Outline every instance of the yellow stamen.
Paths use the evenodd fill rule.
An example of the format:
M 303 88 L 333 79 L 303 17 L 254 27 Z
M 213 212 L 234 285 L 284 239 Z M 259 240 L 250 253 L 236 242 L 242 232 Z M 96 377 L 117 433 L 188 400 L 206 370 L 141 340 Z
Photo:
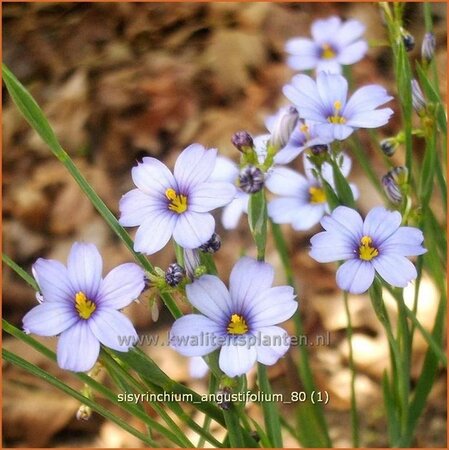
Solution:
M 326 197 L 325 193 L 323 189 L 319 187 L 310 187 L 309 190 L 310 197 L 309 199 L 310 203 L 315 204 L 323 203 L 326 202 Z
M 75 308 L 82 319 L 89 319 L 93 313 L 96 309 L 95 303 L 88 299 L 84 293 L 80 291 L 80 292 L 76 293 L 75 298 Z
M 324 59 L 331 59 L 335 58 L 336 54 L 332 47 L 328 44 L 323 44 L 322 46 L 322 50 L 321 57 Z
M 248 327 L 245 320 L 244 320 L 243 316 L 237 314 L 233 314 L 231 317 L 230 321 L 227 328 L 228 333 L 233 334 L 240 335 L 244 334 L 248 332 Z
M 378 256 L 379 252 L 378 251 L 375 247 L 371 246 L 372 242 L 372 238 L 368 236 L 363 236 L 360 241 L 359 251 L 359 255 L 360 259 L 367 261 L 369 261 Z
M 328 117 L 328 121 L 331 123 L 336 124 L 343 124 L 347 121 L 346 120 L 345 118 L 340 116 L 339 113 L 342 108 L 342 103 L 338 100 L 337 99 L 334 103 L 334 108 L 335 112 L 333 116 Z
M 187 209 L 187 197 L 181 194 L 177 194 L 175 190 L 171 188 L 168 188 L 165 192 L 165 194 L 168 200 L 170 200 L 168 207 L 168 209 L 177 213 L 180 214 L 186 211 Z

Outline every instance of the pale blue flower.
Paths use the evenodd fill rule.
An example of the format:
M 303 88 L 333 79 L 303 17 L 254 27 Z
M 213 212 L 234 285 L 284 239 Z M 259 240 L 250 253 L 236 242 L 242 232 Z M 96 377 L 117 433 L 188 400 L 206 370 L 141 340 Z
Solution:
M 427 250 L 422 246 L 423 234 L 417 227 L 401 226 L 402 215 L 396 211 L 389 211 L 382 207 L 375 207 L 367 215 L 364 222 L 358 212 L 345 206 L 339 206 L 332 213 L 321 220 L 321 224 L 326 231 L 319 233 L 312 237 L 310 256 L 317 261 L 323 263 L 335 261 L 346 261 L 339 268 L 336 275 L 337 283 L 340 288 L 354 294 L 359 294 L 365 292 L 373 282 L 376 272 L 388 283 L 396 287 L 406 287 L 410 281 L 414 280 L 417 276 L 416 268 L 407 257 L 424 254 Z
M 341 65 L 350 65 L 362 59 L 368 50 L 368 46 L 365 40 L 360 39 L 365 30 L 365 26 L 360 22 L 356 20 L 349 20 L 343 23 L 340 18 L 335 15 L 326 19 L 320 19 L 313 22 L 311 29 L 312 39 L 298 37 L 288 40 L 286 44 L 286 50 L 290 55 L 287 61 L 288 65 L 295 70 L 300 70 L 316 69 L 317 72 L 323 71 L 335 73 L 341 73 Z
M 42 302 L 26 314 L 23 319 L 24 332 L 45 336 L 55 336 L 60 335 L 57 347 L 57 362 L 61 368 L 77 372 L 89 371 L 97 361 L 100 349 L 100 343 L 115 350 L 125 352 L 133 345 L 137 338 L 136 332 L 130 320 L 119 311 L 138 297 L 144 288 L 144 272 L 138 265 L 131 263 L 123 264 L 110 271 L 106 277 L 102 278 L 102 259 L 94 244 L 74 243 L 70 252 L 66 267 L 58 261 L 39 258 L 33 266 L 33 274 L 39 286 Z
M 137 188 L 124 195 L 120 201 L 120 224 L 128 227 L 139 226 L 135 237 L 134 250 L 150 255 L 163 248 L 172 236 L 181 247 L 191 249 L 199 247 L 210 239 L 215 229 L 215 221 L 209 211 L 225 205 L 231 201 L 235 194 L 235 186 L 226 182 L 214 182 L 209 179 L 215 165 L 217 151 L 213 149 L 207 150 L 199 144 L 192 144 L 179 155 L 174 168 L 174 174 L 160 161 L 151 157 L 145 157 L 142 162 L 132 169 L 132 177 Z
M 286 331 L 276 325 L 289 319 L 295 312 L 298 305 L 295 299 L 293 288 L 289 286 L 272 287 L 274 271 L 271 265 L 244 256 L 237 262 L 230 275 L 229 291 L 218 277 L 211 275 L 204 275 L 186 287 L 187 298 L 198 313 L 186 315 L 176 320 L 170 332 L 170 345 L 183 356 L 204 356 L 220 348 L 219 367 L 226 375 L 233 377 L 247 373 L 256 361 L 266 365 L 273 365 L 287 352 L 290 342 Z
M 194 357 L 189 358 L 188 366 L 189 374 L 191 378 L 202 378 L 209 372 L 209 368 L 205 361 L 202 357 L 198 356 L 194 356 Z
M 295 230 L 302 231 L 307 230 L 318 224 L 320 220 L 329 210 L 325 192 L 320 181 L 314 174 L 314 166 L 305 154 L 303 158 L 305 176 L 287 167 L 275 167 L 267 178 L 266 185 L 271 192 L 279 196 L 268 203 L 268 214 L 274 222 L 279 224 L 290 223 Z M 322 177 L 335 189 L 332 165 L 325 162 L 322 166 Z M 342 152 L 340 169 L 345 178 L 349 175 L 351 168 L 351 159 Z M 350 184 L 354 198 L 358 199 L 358 191 L 355 185 Z
M 386 124 L 393 112 L 390 108 L 375 109 L 394 98 L 389 96 L 384 88 L 378 85 L 370 85 L 359 88 L 348 100 L 348 84 L 346 79 L 341 75 L 319 72 L 316 82 L 308 76 L 300 74 L 293 77 L 291 84 L 284 86 L 283 91 L 287 98 L 296 105 L 301 118 L 312 121 L 316 124 L 318 134 L 331 135 L 338 140 L 344 140 L 357 128 L 376 128 Z

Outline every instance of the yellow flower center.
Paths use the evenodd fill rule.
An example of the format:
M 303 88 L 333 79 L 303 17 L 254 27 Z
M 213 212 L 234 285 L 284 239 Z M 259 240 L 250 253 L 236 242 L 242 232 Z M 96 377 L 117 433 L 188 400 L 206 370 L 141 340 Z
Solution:
M 331 59 L 335 58 L 336 54 L 333 48 L 328 44 L 323 44 L 321 48 L 322 48 L 322 50 L 321 57 L 324 59 Z
M 84 293 L 80 291 L 80 292 L 76 293 L 75 298 L 75 308 L 81 318 L 86 320 L 90 318 L 93 313 L 96 309 L 95 303 L 88 299 Z
M 340 116 L 340 110 L 342 109 L 342 105 L 340 101 L 337 99 L 334 103 L 334 115 L 328 117 L 328 121 L 331 123 L 336 124 L 343 124 L 347 121 L 346 120 L 345 118 Z
M 230 321 L 227 328 L 228 333 L 236 335 L 240 335 L 244 334 L 248 332 L 248 327 L 245 320 L 244 320 L 243 316 L 237 314 L 233 314 L 231 317 Z
M 326 202 L 326 197 L 325 193 L 323 189 L 319 187 L 310 187 L 309 190 L 309 195 L 310 195 L 309 199 L 310 203 L 315 204 L 323 203 Z
M 168 205 L 168 209 L 177 213 L 180 214 L 186 211 L 187 209 L 187 197 L 181 194 L 177 194 L 175 190 L 171 188 L 168 188 L 165 192 L 166 197 L 170 201 Z
M 360 259 L 367 261 L 369 261 L 378 256 L 379 253 L 377 249 L 371 245 L 372 243 L 372 238 L 368 236 L 363 236 L 360 241 L 359 251 L 359 255 Z
M 309 127 L 305 124 L 301 124 L 299 128 L 301 132 L 305 134 L 308 140 L 309 138 L 310 140 L 310 136 Z

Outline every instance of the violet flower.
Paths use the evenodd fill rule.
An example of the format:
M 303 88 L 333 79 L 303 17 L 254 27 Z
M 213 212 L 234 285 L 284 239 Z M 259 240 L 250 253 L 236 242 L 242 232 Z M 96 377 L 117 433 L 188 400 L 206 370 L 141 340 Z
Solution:
M 172 236 L 181 247 L 191 249 L 199 247 L 210 239 L 215 229 L 215 221 L 209 211 L 225 205 L 231 201 L 235 194 L 235 186 L 226 182 L 214 182 L 209 179 L 215 165 L 217 151 L 213 149 L 206 150 L 201 144 L 192 144 L 179 155 L 174 168 L 174 174 L 160 161 L 151 157 L 145 157 L 142 162 L 132 169 L 132 177 L 137 189 L 131 190 L 120 199 L 120 224 L 127 227 L 139 226 L 135 238 L 134 249 L 145 254 L 153 254 L 163 248 Z
M 321 220 L 321 224 L 326 231 L 317 234 L 311 238 L 311 246 L 310 256 L 317 261 L 323 263 L 335 261 L 345 261 L 337 271 L 336 278 L 338 286 L 342 289 L 354 294 L 364 293 L 372 285 L 376 271 L 387 283 L 397 287 L 406 287 L 410 281 L 417 277 L 416 267 L 406 257 L 424 254 L 427 250 L 422 246 L 423 234 L 417 227 L 401 226 L 402 215 L 397 211 L 391 212 L 382 207 L 375 207 L 367 215 L 364 222 L 358 212 L 345 206 L 339 206 L 332 213 Z
M 349 20 L 343 23 L 340 18 L 335 15 L 326 19 L 321 19 L 314 21 L 311 27 L 312 39 L 297 37 L 287 41 L 285 49 L 290 55 L 287 61 L 288 65 L 295 70 L 300 70 L 316 69 L 317 73 L 321 71 L 336 73 L 341 73 L 341 66 L 353 64 L 363 58 L 368 49 L 366 41 L 360 39 L 365 30 L 365 26 L 360 22 L 356 20 Z
M 32 333 L 42 336 L 59 336 L 57 347 L 57 363 L 63 369 L 79 372 L 90 371 L 98 358 L 101 344 L 118 351 L 126 352 L 137 341 L 137 334 L 130 320 L 119 311 L 138 297 L 144 288 L 144 271 L 135 263 L 127 263 L 116 267 L 104 278 L 102 278 L 102 259 L 95 245 L 83 243 L 74 243 L 70 252 L 66 267 L 58 261 L 39 258 L 33 266 L 33 273 L 42 294 L 42 302 L 29 311 L 23 318 L 23 327 L 26 333 Z
M 220 348 L 219 367 L 226 375 L 233 377 L 247 373 L 256 361 L 266 365 L 273 365 L 287 352 L 290 342 L 286 331 L 276 325 L 287 320 L 294 314 L 298 305 L 294 298 L 293 288 L 289 286 L 272 287 L 274 271 L 271 265 L 244 256 L 236 264 L 231 272 L 229 291 L 218 277 L 211 275 L 204 275 L 186 287 L 186 293 L 189 301 L 198 312 L 186 315 L 176 320 L 170 332 L 170 345 L 183 356 L 204 356 Z
M 348 100 L 348 84 L 346 79 L 340 75 L 322 72 L 318 74 L 316 82 L 308 76 L 300 74 L 295 76 L 289 85 L 284 86 L 283 91 L 287 98 L 296 105 L 301 118 L 315 122 L 319 133 L 332 135 L 334 139 L 344 140 L 357 128 L 376 128 L 386 124 L 393 112 L 390 108 L 375 109 L 394 98 L 389 96 L 384 88 L 378 85 L 369 85 L 359 88 Z

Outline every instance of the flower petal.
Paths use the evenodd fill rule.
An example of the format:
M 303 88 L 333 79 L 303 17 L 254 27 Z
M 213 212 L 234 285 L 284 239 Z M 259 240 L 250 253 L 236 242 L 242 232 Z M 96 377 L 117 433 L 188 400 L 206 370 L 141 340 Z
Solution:
M 372 283 L 373 283 L 375 272 L 373 265 L 369 262 L 358 259 L 351 259 L 340 266 L 336 274 L 337 285 L 342 289 L 354 294 L 361 294 L 368 290 Z
M 401 226 L 401 227 L 382 243 L 379 247 L 379 252 L 381 255 L 388 254 L 395 254 L 403 256 L 411 256 L 420 255 L 426 253 L 427 251 L 422 245 L 424 238 L 422 231 L 416 228 L 412 227 Z
M 189 249 L 197 248 L 209 240 L 214 232 L 215 226 L 215 221 L 212 215 L 208 213 L 200 213 L 192 211 L 187 211 L 184 213 L 179 215 L 173 233 L 173 238 L 181 247 Z
M 326 232 L 321 232 L 311 237 L 311 243 L 312 247 L 309 254 L 312 258 L 321 263 L 325 263 L 348 259 L 352 259 L 354 256 L 354 247 L 350 240 L 347 239 L 344 235 L 336 233 Z
M 241 217 L 243 213 L 247 210 L 247 206 L 249 198 L 248 194 L 243 195 L 239 195 L 235 198 L 227 205 L 224 207 L 221 220 L 224 228 L 228 230 L 236 228 Z
M 311 33 L 314 40 L 318 43 L 326 43 L 330 38 L 331 42 L 335 37 L 341 25 L 341 19 L 337 16 L 332 16 L 325 19 L 321 19 L 315 20 L 312 24 L 311 29 Z
M 353 242 L 357 246 L 363 234 L 363 222 L 359 213 L 353 209 L 343 206 L 339 206 L 333 210 L 331 215 L 323 217 L 321 224 L 325 230 L 345 236 L 349 242 Z
M 188 367 L 189 369 L 189 374 L 191 378 L 202 378 L 207 374 L 209 370 L 208 366 L 203 358 L 199 356 L 195 356 L 190 358 Z
M 406 257 L 398 255 L 380 255 L 373 259 L 372 263 L 375 269 L 386 282 L 396 287 L 405 287 L 413 280 L 417 278 L 417 272 L 415 266 Z
M 351 96 L 346 105 L 344 112 L 344 116 L 349 120 L 356 114 L 373 110 L 391 100 L 393 97 L 389 96 L 384 88 L 378 85 L 368 85 L 360 88 Z
M 290 346 L 290 340 L 286 331 L 280 327 L 274 326 L 264 327 L 258 330 L 257 334 L 258 344 L 256 347 L 257 355 L 257 361 L 266 365 L 273 365 L 287 352 Z
M 145 286 L 144 277 L 144 271 L 137 264 L 131 263 L 126 263 L 118 266 L 109 272 L 102 282 L 98 294 L 98 301 L 102 307 L 112 308 L 117 310 L 126 307 L 133 301 L 138 298 Z
M 389 108 L 385 108 L 383 109 L 363 112 L 359 113 L 355 113 L 347 122 L 348 127 L 371 128 L 376 128 L 387 124 L 392 114 L 393 114 L 393 110 Z
M 232 313 L 232 305 L 230 295 L 225 285 L 218 277 L 211 275 L 203 275 L 192 283 L 186 286 L 186 291 L 187 297 L 191 304 L 203 314 L 218 323 L 222 323 L 226 326 Z
M 219 367 L 228 377 L 233 377 L 245 374 L 250 370 L 256 361 L 257 353 L 255 346 L 248 345 L 247 340 L 243 336 L 239 338 L 230 339 L 221 349 L 219 357 Z
M 303 38 L 294 38 L 287 41 L 285 48 L 286 52 L 292 55 L 288 58 L 287 63 L 293 70 L 304 70 L 313 69 L 316 65 L 319 59 L 319 48 L 316 43 L 309 39 Z
M 97 339 L 105 346 L 118 351 L 126 352 L 137 343 L 138 336 L 130 319 L 123 314 L 111 308 L 101 306 L 91 317 L 87 322 L 88 322 L 90 329 Z
M 185 356 L 203 356 L 209 354 L 221 345 L 225 339 L 225 333 L 222 325 L 218 324 L 212 320 L 202 315 L 196 314 L 189 314 L 177 319 L 174 323 L 170 331 L 170 346 L 179 353 Z
M 188 208 L 192 211 L 201 213 L 210 211 L 216 208 L 224 206 L 231 202 L 237 192 L 235 186 L 228 182 L 205 182 L 192 187 L 188 200 Z
M 363 234 L 372 238 L 376 246 L 379 246 L 389 237 L 399 229 L 402 219 L 401 214 L 397 211 L 389 211 L 382 207 L 375 207 L 369 211 L 365 219 L 363 227 Z
M 274 276 L 274 269 L 270 264 L 258 261 L 248 257 L 242 257 L 234 266 L 230 275 L 230 294 L 236 314 L 245 310 L 245 305 L 252 301 L 258 294 L 270 288 L 273 282 Z
M 268 215 L 275 223 L 279 224 L 292 223 L 297 216 L 297 209 L 304 205 L 304 204 L 299 198 L 295 197 L 283 197 L 272 200 L 268 204 Z
M 349 45 L 341 49 L 341 50 L 338 54 L 337 59 L 340 64 L 347 65 L 353 64 L 361 60 L 365 55 L 368 50 L 368 45 L 365 41 L 361 40 Z
M 291 318 L 298 307 L 298 302 L 294 300 L 295 296 L 292 286 L 277 286 L 265 290 L 254 297 L 252 301 L 247 303 L 243 313 L 249 325 L 250 329 L 256 330 L 262 327 L 274 325 L 281 323 Z
M 174 232 L 175 226 L 180 216 L 165 209 L 164 211 L 156 212 L 146 217 L 138 229 L 135 236 L 134 249 L 135 251 L 144 253 L 148 255 L 154 254 L 165 246 Z
M 340 64 L 337 59 L 328 60 L 322 59 L 321 59 L 317 65 L 316 69 L 316 73 L 319 74 L 320 72 L 324 72 L 332 74 L 338 74 L 338 75 L 342 73 L 342 69 Z
M 343 111 L 346 103 L 348 88 L 348 82 L 344 77 L 338 74 L 323 72 L 319 72 L 316 83 L 318 92 L 322 100 L 324 106 L 329 116 L 333 115 L 335 108 L 335 102 L 339 102 L 341 105 L 340 109 Z
M 167 189 L 172 188 L 177 191 L 177 184 L 172 174 L 165 164 L 153 157 L 144 157 L 142 163 L 138 163 L 138 165 L 132 169 L 132 177 L 135 185 L 146 194 L 155 197 L 163 198 Z
M 32 308 L 23 318 L 23 328 L 26 333 L 33 333 L 42 336 L 56 336 L 73 325 L 80 319 L 76 313 L 73 304 L 54 302 L 44 302 Z
M 164 198 L 157 196 L 151 196 L 138 189 L 133 189 L 121 197 L 119 204 L 120 216 L 119 223 L 123 226 L 127 227 L 138 226 L 150 215 L 167 208 L 167 201 L 165 197 Z
M 102 271 L 103 265 L 102 258 L 97 248 L 94 244 L 74 242 L 68 257 L 67 266 L 68 273 L 71 283 L 75 290 L 75 292 L 82 292 L 90 299 L 95 299 L 102 279 Z
M 311 204 L 303 205 L 296 210 L 293 219 L 291 223 L 293 228 L 298 231 L 304 231 L 310 229 L 319 223 L 321 219 L 324 215 L 326 211 L 326 203 L 320 203 L 318 204 Z
M 32 271 L 45 301 L 46 302 L 67 302 L 71 304 L 74 300 L 75 290 L 70 281 L 66 267 L 58 261 L 39 258 L 33 266 Z
M 214 170 L 217 153 L 217 149 L 212 149 L 206 150 L 201 144 L 192 144 L 183 150 L 177 159 L 174 170 L 174 175 L 178 184 L 180 191 L 184 193 L 188 193 L 192 187 L 207 180 Z
M 238 177 L 239 171 L 238 165 L 228 158 L 218 155 L 216 158 L 215 166 L 213 171 L 208 180 L 209 181 L 225 182 L 234 183 Z
M 305 177 L 290 168 L 284 167 L 275 167 L 270 173 L 266 180 L 266 186 L 272 193 L 283 196 L 298 196 L 298 194 L 303 194 L 308 192 L 309 184 Z
M 86 372 L 92 369 L 96 362 L 99 356 L 100 344 L 98 340 L 91 331 L 86 320 L 80 320 L 77 324 L 63 332 L 60 337 L 57 346 L 57 363 L 60 368 L 76 372 Z
M 366 28 L 364 24 L 357 20 L 351 19 L 353 20 L 348 20 L 342 23 L 338 31 L 334 38 L 340 47 L 344 47 L 360 38 L 365 31 Z

